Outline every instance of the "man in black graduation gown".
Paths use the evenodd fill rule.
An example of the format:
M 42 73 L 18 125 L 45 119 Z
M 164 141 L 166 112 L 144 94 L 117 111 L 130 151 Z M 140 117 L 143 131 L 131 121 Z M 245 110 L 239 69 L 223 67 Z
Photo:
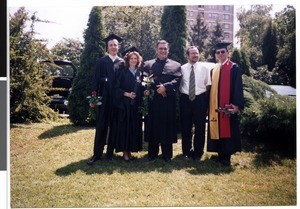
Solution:
M 238 65 L 228 59 L 229 53 L 227 46 L 231 43 L 220 43 L 216 45 L 215 52 L 216 57 L 219 62 L 212 71 L 212 85 L 210 90 L 209 111 L 209 128 L 207 146 L 207 152 L 218 152 L 217 162 L 219 162 L 225 166 L 231 166 L 231 155 L 241 151 L 241 140 L 238 117 L 237 113 L 244 108 L 244 100 L 242 78 L 242 72 Z
M 181 79 L 181 74 L 180 70 L 181 64 L 168 58 L 169 47 L 168 42 L 161 40 L 156 44 L 156 52 L 157 58 L 152 60 L 146 61 L 144 64 L 144 71 L 149 75 L 153 75 L 154 81 L 153 90 L 154 88 L 154 95 L 153 100 L 150 100 L 149 107 L 149 113 L 145 120 L 145 139 L 148 143 L 148 159 L 153 160 L 158 157 L 159 149 L 159 143 L 161 146 L 163 159 L 167 162 L 170 162 L 173 155 L 173 151 L 172 144 L 177 142 L 176 117 L 176 93 L 179 87 Z
M 96 114 L 96 130 L 94 142 L 93 156 L 88 160 L 87 165 L 93 165 L 93 163 L 101 158 L 103 154 L 104 145 L 108 144 L 107 145 L 106 157 L 110 160 L 112 157 L 114 148 L 112 142 L 111 137 L 112 139 L 111 133 L 113 129 L 112 125 L 113 113 L 114 115 L 113 106 L 113 90 L 115 79 L 115 73 L 118 69 L 124 62 L 123 58 L 118 57 L 119 47 L 119 43 L 123 39 L 114 34 L 111 34 L 106 38 L 102 40 L 106 42 L 106 48 L 108 55 L 101 58 L 96 63 L 94 75 L 92 83 L 92 92 L 96 92 L 98 96 L 102 96 L 102 104 L 97 107 Z M 96 104 L 90 103 L 91 108 L 95 107 Z

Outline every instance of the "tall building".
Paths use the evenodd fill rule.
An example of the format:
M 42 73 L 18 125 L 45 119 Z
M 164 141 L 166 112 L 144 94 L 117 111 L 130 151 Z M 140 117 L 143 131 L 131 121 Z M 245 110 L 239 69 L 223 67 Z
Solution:
M 232 5 L 193 5 L 195 6 L 190 5 L 188 6 L 187 7 L 187 18 L 188 24 L 192 26 L 192 25 L 196 24 L 196 20 L 199 13 L 202 15 L 205 24 L 211 29 L 217 24 L 217 20 L 222 25 L 223 31 L 224 41 L 232 42 L 233 44 L 234 38 L 234 6 Z

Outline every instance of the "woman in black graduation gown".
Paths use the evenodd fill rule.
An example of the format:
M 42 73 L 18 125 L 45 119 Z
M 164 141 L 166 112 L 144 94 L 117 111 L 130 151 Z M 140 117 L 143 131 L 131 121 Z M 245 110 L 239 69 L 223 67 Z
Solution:
M 115 152 L 123 152 L 123 157 L 125 161 L 130 161 L 128 160 L 134 159 L 131 154 L 131 152 L 137 152 L 142 150 L 142 116 L 139 112 L 138 108 L 141 102 L 142 93 L 141 78 L 141 73 L 139 69 L 142 62 L 142 58 L 135 47 L 129 49 L 124 58 L 125 62 L 124 68 L 118 70 L 117 75 L 115 89 L 115 104 L 117 108 L 117 117 L 115 121 L 114 136 Z

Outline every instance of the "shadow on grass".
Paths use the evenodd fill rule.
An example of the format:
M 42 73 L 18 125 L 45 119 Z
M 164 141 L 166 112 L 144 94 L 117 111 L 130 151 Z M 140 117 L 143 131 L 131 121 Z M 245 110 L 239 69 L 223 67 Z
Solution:
M 181 156 L 176 156 L 172 161 L 168 163 L 162 160 L 160 157 L 153 161 L 148 161 L 147 155 L 145 156 L 129 162 L 125 162 L 120 156 L 114 156 L 114 159 L 110 161 L 103 159 L 96 161 L 93 166 L 88 166 L 87 163 L 88 159 L 78 161 L 56 170 L 55 174 L 59 176 L 67 176 L 78 171 L 82 171 L 88 175 L 95 174 L 100 174 L 104 173 L 107 174 L 120 173 L 124 173 L 153 172 L 170 173 L 175 170 L 180 170 L 184 169 L 187 172 L 193 175 L 198 175 L 213 174 L 215 175 L 233 172 L 235 167 L 226 167 L 222 166 L 215 162 L 209 159 L 205 159 L 201 161 L 196 162 L 190 159 L 185 159 Z
M 243 152 L 252 152 L 257 153 L 255 157 L 252 162 L 255 167 L 266 167 L 279 165 L 283 165 L 283 161 L 287 159 L 295 159 L 296 157 L 293 153 L 276 146 L 265 143 L 264 143 L 249 139 L 243 139 Z
M 71 124 L 66 124 L 62 125 L 56 126 L 51 129 L 46 131 L 37 137 L 40 139 L 47 139 L 51 138 L 68 134 L 77 132 L 81 130 L 95 129 L 94 128 L 94 127 L 79 126 L 75 126 Z

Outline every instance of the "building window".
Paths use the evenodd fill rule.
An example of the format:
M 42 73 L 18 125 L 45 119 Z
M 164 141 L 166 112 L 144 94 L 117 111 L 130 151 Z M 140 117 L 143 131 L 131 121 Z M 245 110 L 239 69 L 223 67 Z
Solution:
M 209 22 L 208 25 L 210 27 L 214 27 L 218 24 L 215 22 Z
M 223 19 L 225 20 L 229 20 L 230 19 L 230 15 L 228 14 L 223 14 Z
M 219 17 L 217 13 L 209 13 L 209 18 L 216 19 Z
M 223 8 L 224 11 L 230 11 L 230 6 L 228 5 L 224 5 Z
M 230 24 L 224 23 L 223 25 L 224 29 L 230 29 Z
M 224 33 L 224 38 L 230 38 L 230 34 L 227 32 Z
M 218 5 L 209 5 L 209 9 L 214 10 L 218 10 Z

